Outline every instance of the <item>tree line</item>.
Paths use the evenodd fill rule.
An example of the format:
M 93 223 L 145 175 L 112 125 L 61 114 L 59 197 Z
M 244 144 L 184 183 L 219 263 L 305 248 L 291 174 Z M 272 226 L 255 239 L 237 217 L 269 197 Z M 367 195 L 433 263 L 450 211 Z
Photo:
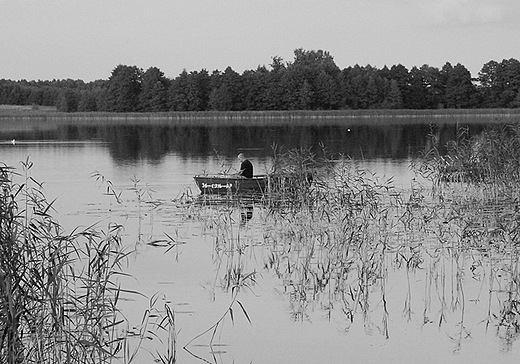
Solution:
M 499 62 L 492 60 L 484 65 L 475 79 L 464 65 L 447 63 L 441 68 L 425 65 L 408 69 L 401 64 L 379 69 L 370 65 L 364 66 L 355 65 L 340 70 L 328 52 L 320 50 L 305 50 L 300 48 L 294 51 L 294 60 L 285 62 L 281 57 L 275 56 L 269 66 L 259 66 L 253 70 L 246 70 L 241 74 L 228 67 L 223 71 L 215 70 L 210 73 L 205 69 L 189 72 L 185 70 L 173 79 L 167 78 L 158 67 L 150 67 L 145 71 L 137 66 L 119 65 L 113 69 L 108 79 L 85 82 L 79 80 L 25 81 L 0 80 L 0 104 L 56 106 L 61 112 L 90 112 L 94 111 L 123 112 L 204 111 L 210 110 L 227 111 L 256 110 L 329 110 L 352 109 L 426 109 L 449 108 L 520 108 L 520 62 L 512 58 Z

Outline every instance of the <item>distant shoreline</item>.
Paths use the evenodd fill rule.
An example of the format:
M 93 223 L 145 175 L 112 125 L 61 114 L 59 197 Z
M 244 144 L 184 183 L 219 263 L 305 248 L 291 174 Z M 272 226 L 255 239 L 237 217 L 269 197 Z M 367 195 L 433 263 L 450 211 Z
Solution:
M 319 111 L 310 110 L 270 111 L 216 111 L 140 113 L 90 112 L 83 112 L 69 113 L 59 112 L 54 109 L 40 109 L 29 106 L 10 108 L 0 104 L 0 122 L 52 122 L 72 124 L 97 124 L 101 123 L 120 124 L 182 125 L 219 126 L 250 126 L 299 124 L 304 125 L 375 125 L 421 123 L 430 123 L 434 122 L 447 123 L 493 123 L 516 122 L 520 121 L 520 109 L 456 109 L 410 110 L 403 109 L 393 110 L 341 110 Z

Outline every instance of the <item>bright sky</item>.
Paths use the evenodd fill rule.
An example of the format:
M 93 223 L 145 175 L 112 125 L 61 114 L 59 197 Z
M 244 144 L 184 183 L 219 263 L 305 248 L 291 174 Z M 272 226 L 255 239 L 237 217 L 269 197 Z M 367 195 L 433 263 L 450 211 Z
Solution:
M 294 48 L 329 51 L 340 68 L 368 64 L 380 68 L 401 63 L 408 68 L 425 64 L 440 68 L 447 62 L 464 64 L 475 78 L 485 63 L 511 58 L 520 59 L 520 0 L 182 0 L 0 0 L 0 79 L 26 80 L 79 79 L 89 81 L 108 78 L 118 64 L 137 66 L 145 70 L 152 66 L 158 67 L 171 79 L 183 71 L 224 69 L 229 66 L 238 72 L 270 64 L 272 56 L 280 56 L 286 61 L 292 61 Z

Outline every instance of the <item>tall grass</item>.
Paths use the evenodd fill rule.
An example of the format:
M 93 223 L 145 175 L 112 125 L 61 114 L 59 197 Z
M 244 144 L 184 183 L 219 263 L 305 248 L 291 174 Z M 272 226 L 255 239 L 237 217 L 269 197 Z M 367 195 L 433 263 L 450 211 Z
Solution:
M 204 235 L 209 235 L 214 238 L 214 243 L 212 255 L 215 269 L 215 275 L 209 288 L 212 301 L 215 301 L 219 291 L 224 292 L 224 297 L 228 296 L 226 305 L 222 312 L 210 323 L 206 329 L 188 340 L 183 346 L 184 350 L 195 358 L 203 362 L 211 362 L 195 352 L 196 346 L 207 346 L 214 362 L 218 362 L 215 346 L 220 345 L 216 341 L 227 322 L 235 323 L 238 318 L 244 318 L 249 324 L 253 324 L 246 307 L 242 302 L 241 296 L 247 292 L 254 292 L 257 278 L 257 269 L 250 267 L 248 255 L 250 251 L 251 241 L 246 237 L 247 225 L 252 216 L 254 207 L 258 200 L 233 198 L 229 196 L 219 197 L 212 197 L 206 194 L 193 201 L 191 196 L 185 201 L 186 195 L 182 195 L 178 200 L 179 204 L 183 201 L 188 202 L 182 204 L 185 218 L 199 221 Z
M 435 147 L 426 153 L 411 165 L 417 172 L 432 181 L 433 202 L 428 208 L 431 218 L 426 229 L 431 229 L 445 251 L 456 263 L 456 295 L 452 301 L 452 305 L 463 304 L 463 280 L 464 276 L 462 260 L 469 258 L 473 261 L 469 265 L 474 279 L 480 280 L 489 279 L 488 296 L 490 308 L 488 316 L 485 320 L 487 329 L 492 323 L 496 328 L 497 334 L 505 343 L 506 350 L 510 350 L 513 341 L 520 336 L 520 313 L 516 309 L 520 303 L 520 211 L 518 203 L 520 196 L 520 126 L 516 124 L 496 127 L 490 127 L 477 136 L 469 137 L 465 128 L 461 130 L 456 140 L 449 142 L 447 155 L 441 155 Z M 492 302 L 498 302 L 498 312 L 491 312 Z M 464 321 L 461 316 L 461 335 L 463 337 Z
M 121 246 L 120 226 L 110 226 L 107 232 L 98 232 L 91 228 L 66 234 L 60 225 L 52 217 L 53 209 L 52 202 L 48 202 L 44 195 L 42 185 L 30 176 L 31 161 L 26 161 L 23 166 L 23 184 L 13 183 L 14 170 L 6 166 L 0 168 L 2 189 L 0 225 L 1 234 L 0 255 L 0 322 L 2 335 L 0 343 L 1 356 L 6 363 L 36 362 L 40 363 L 57 362 L 109 362 L 121 352 L 122 347 L 120 325 L 124 323 L 117 306 L 122 291 L 117 282 L 117 275 L 121 274 L 127 254 Z
M 470 137 L 468 128 L 460 128 L 456 139 L 447 143 L 447 153 L 442 155 L 436 147 L 430 149 L 416 160 L 412 167 L 419 173 L 436 184 L 443 182 L 466 182 L 474 184 L 484 184 L 498 188 L 517 184 L 520 180 L 520 124 L 510 124 L 494 127 L 488 127 L 483 133 Z M 429 135 L 433 140 L 432 145 L 439 144 L 435 139 L 435 135 Z
M 425 110 L 391 110 L 387 109 L 375 110 L 307 110 L 257 111 L 210 111 L 176 112 L 142 113 L 88 112 L 65 113 L 50 109 L 42 108 L 35 110 L 14 110 L 9 108 L 2 110 L 0 107 L 0 121 L 17 122 L 51 122 L 74 124 L 89 124 L 104 123 L 134 125 L 179 125 L 202 126 L 232 126 L 236 125 L 251 126 L 301 125 L 398 125 L 409 124 L 412 119 L 414 123 L 430 124 L 433 118 L 438 123 L 469 123 L 475 121 L 479 123 L 497 123 L 504 119 L 517 120 L 519 116 L 519 109 L 447 109 Z
M 255 214 L 262 227 L 262 247 L 267 251 L 261 255 L 268 256 L 263 267 L 247 268 L 252 263 L 247 257 L 257 255 L 251 250 L 259 244 L 245 238 L 239 221 L 233 219 L 233 211 L 244 202 L 240 198 L 228 204 L 200 206 L 196 213 L 189 209 L 190 216 L 200 220 L 204 229 L 213 233 L 219 266 L 225 262 L 226 269 L 220 271 L 222 287 L 254 287 L 250 279 L 256 276 L 256 269 L 264 268 L 275 273 L 282 281 L 289 298 L 293 321 L 307 321 L 307 312 L 317 301 L 332 317 L 334 309 L 340 305 L 345 318 L 352 323 L 355 313 L 362 312 L 368 327 L 374 307 L 382 307 L 381 316 L 386 323 L 388 317 L 384 287 L 374 296 L 372 288 L 375 283 L 384 286 L 387 275 L 388 261 L 386 257 L 391 229 L 387 222 L 388 207 L 400 196 L 393 189 L 391 179 L 383 179 L 357 167 L 347 157 L 332 158 L 324 149 L 317 155 L 308 150 L 284 150 L 274 147 L 271 191 L 261 198 L 253 201 Z M 388 336 L 386 324 L 381 330 Z
M 318 302 L 332 317 L 334 309 L 339 303 L 348 327 L 353 321 L 355 313 L 361 312 L 367 324 L 367 328 L 371 327 L 369 318 L 374 306 L 382 306 L 381 317 L 385 323 L 381 329 L 384 334 L 388 336 L 386 302 L 384 289 L 374 296 L 371 287 L 375 284 L 385 286 L 387 263 L 385 256 L 389 242 L 390 227 L 387 223 L 387 208 L 398 195 L 392 195 L 393 188 L 391 179 L 383 179 L 357 167 L 350 159 L 343 157 L 333 159 L 324 152 L 319 158 L 302 150 L 279 155 L 285 163 L 299 172 L 290 171 L 289 176 L 296 174 L 295 185 L 291 185 L 284 198 L 290 200 L 288 205 L 271 206 L 264 222 L 270 227 L 264 234 L 264 243 L 270 250 L 268 267 L 289 284 L 290 298 L 294 320 L 306 320 L 306 312 L 312 302 Z
M 129 329 L 129 323 L 119 308 L 120 300 L 126 296 L 140 294 L 122 287 L 121 279 L 127 276 L 125 269 L 130 251 L 124 248 L 122 241 L 122 226 L 110 223 L 105 231 L 92 227 L 67 233 L 53 217 L 53 203 L 46 200 L 42 184 L 38 183 L 30 174 L 32 163 L 27 159 L 22 165 L 21 173 L 6 165 L 0 166 L 0 363 L 90 363 L 133 362 L 141 348 L 142 338 L 135 346 L 131 342 L 132 335 Z M 170 363 L 175 361 L 175 329 L 173 311 L 166 305 L 164 310 L 158 310 L 151 300 L 149 312 L 156 312 L 148 319 L 143 321 L 137 336 L 143 338 L 153 327 L 166 333 L 169 341 L 166 353 L 155 355 L 157 360 Z M 22 179 L 18 184 L 14 179 Z
M 327 318 L 341 323 L 347 332 L 359 316 L 367 332 L 379 331 L 385 338 L 392 335 L 390 316 L 398 311 L 405 322 L 417 319 L 425 329 L 431 326 L 445 329 L 454 343 L 457 352 L 475 329 L 494 330 L 508 349 L 520 335 L 520 258 L 520 216 L 518 204 L 518 187 L 519 183 L 517 162 L 520 151 L 517 126 L 489 130 L 470 139 L 463 130 L 456 141 L 451 142 L 448 156 L 435 149 L 418 157 L 412 164 L 412 169 L 430 181 L 422 184 L 419 178 L 412 180 L 408 189 L 399 190 L 394 187 L 392 179 L 377 175 L 356 166 L 355 162 L 343 156 L 331 157 L 324 151 L 318 156 L 306 150 L 283 151 L 275 148 L 274 171 L 279 186 L 256 203 L 255 216 L 262 226 L 261 243 L 263 254 L 253 252 L 258 243 L 244 241 L 241 232 L 233 229 L 237 222 L 231 218 L 233 206 L 209 209 L 207 205 L 189 213 L 214 233 L 215 245 L 227 252 L 241 252 L 228 262 L 235 271 L 253 262 L 244 260 L 247 255 L 264 257 L 263 266 L 256 269 L 273 273 L 279 280 L 290 307 L 292 320 L 306 322 L 316 310 L 324 311 Z M 467 310 L 482 301 L 488 308 L 478 323 L 468 323 Z M 404 295 L 396 300 L 386 287 L 404 284 Z M 457 161 L 452 170 L 446 168 L 446 158 Z M 223 279 L 233 270 L 220 273 Z

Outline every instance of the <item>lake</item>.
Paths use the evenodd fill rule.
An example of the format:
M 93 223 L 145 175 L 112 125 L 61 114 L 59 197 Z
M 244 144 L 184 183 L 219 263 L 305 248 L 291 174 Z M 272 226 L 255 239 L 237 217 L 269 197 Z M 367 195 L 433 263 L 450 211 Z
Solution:
M 264 205 L 194 204 L 199 193 L 192 177 L 202 172 L 236 171 L 238 152 L 246 153 L 258 174 L 269 172 L 273 162 L 273 146 L 287 150 L 308 150 L 320 157 L 325 147 L 328 155 L 369 171 L 383 180 L 392 177 L 395 190 L 407 197 L 419 182 L 427 193 L 429 186 L 409 168 L 412 159 L 432 146 L 430 135 L 435 135 L 440 151 L 466 127 L 475 135 L 494 120 L 480 119 L 478 123 L 443 122 L 433 119 L 390 123 L 337 122 L 318 126 L 294 124 L 245 126 L 197 126 L 158 124 L 135 121 L 129 125 L 99 121 L 88 123 L 42 121 L 2 122 L 0 133 L 0 162 L 19 168 L 20 162 L 29 159 L 33 164 L 29 174 L 43 184 L 48 200 L 55 200 L 56 218 L 67 231 L 96 224 L 100 230 L 106 230 L 110 221 L 124 225 L 124 244 L 133 251 L 126 269 L 135 278 L 122 280 L 125 286 L 169 305 L 175 314 L 178 363 L 312 363 L 316 362 L 393 363 L 512 363 L 520 357 L 517 331 L 506 330 L 500 318 L 506 285 L 518 281 L 518 257 L 510 254 L 491 256 L 476 248 L 454 249 L 427 245 L 413 225 L 406 236 L 388 234 L 396 239 L 379 251 L 358 251 L 356 260 L 330 258 L 331 254 L 340 254 L 333 244 L 322 242 L 311 249 L 286 235 L 307 236 L 305 217 L 286 218 L 286 224 L 298 228 L 287 233 Z M 149 299 L 129 296 L 120 307 L 134 327 L 139 326 Z M 142 352 L 139 362 L 150 362 L 150 354 Z M 325 237 L 335 226 L 323 222 Z M 380 276 L 372 277 L 370 267 L 375 263 Z M 165 234 L 176 243 L 165 245 Z M 161 344 L 149 343 L 154 349 L 161 350 Z

